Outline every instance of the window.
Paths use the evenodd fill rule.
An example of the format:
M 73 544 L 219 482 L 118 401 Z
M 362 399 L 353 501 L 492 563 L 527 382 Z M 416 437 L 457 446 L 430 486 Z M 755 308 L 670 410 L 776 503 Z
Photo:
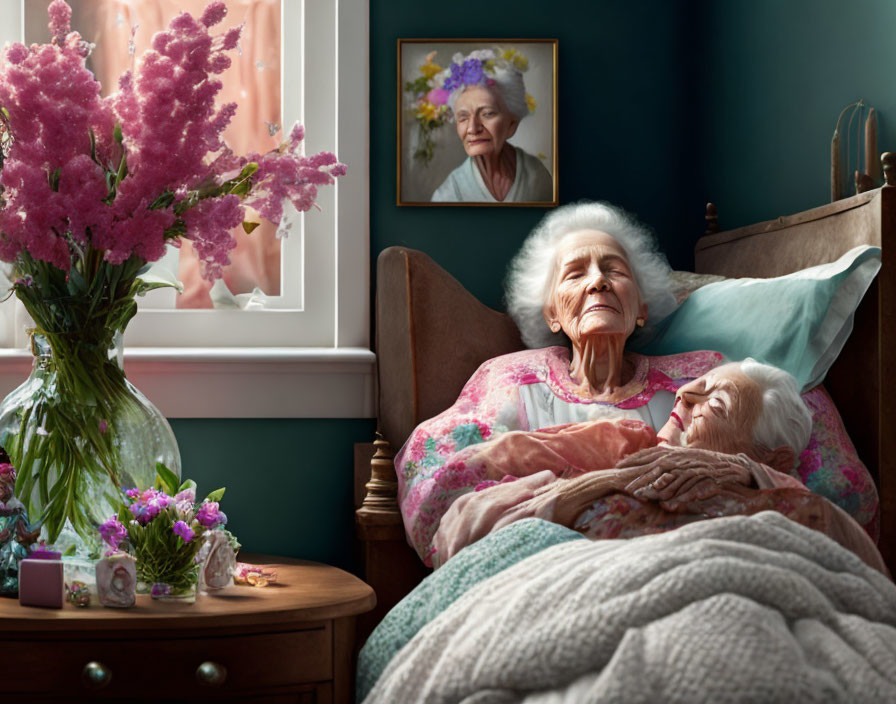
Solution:
M 170 417 L 365 417 L 373 415 L 373 355 L 369 348 L 368 125 L 368 0 L 281 0 L 282 93 L 282 123 L 287 129 L 296 120 L 306 125 L 306 151 L 331 150 L 348 166 L 348 174 L 318 194 L 321 210 L 299 214 L 281 252 L 281 289 L 258 308 L 247 310 L 175 310 L 158 301 L 144 300 L 125 337 L 125 360 L 128 377 Z M 22 381 L 30 363 L 30 354 L 24 350 L 24 329 L 20 315 L 7 305 L 0 313 L 0 393 L 5 393 Z M 0 43 L 22 39 L 30 1 L 0 4 Z M 295 388 L 295 394 L 283 394 L 283 388 Z

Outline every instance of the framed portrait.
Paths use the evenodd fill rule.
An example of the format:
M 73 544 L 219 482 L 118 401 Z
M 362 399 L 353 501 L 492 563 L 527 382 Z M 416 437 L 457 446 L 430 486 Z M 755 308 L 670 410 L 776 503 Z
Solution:
M 558 202 L 557 147 L 557 39 L 398 39 L 398 106 L 397 205 L 474 206 L 556 206 Z

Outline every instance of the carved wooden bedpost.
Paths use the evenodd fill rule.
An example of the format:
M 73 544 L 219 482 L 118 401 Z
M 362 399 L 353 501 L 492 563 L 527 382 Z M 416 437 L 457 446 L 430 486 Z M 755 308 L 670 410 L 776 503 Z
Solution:
M 376 589 L 377 607 L 358 618 L 358 636 L 360 645 L 388 610 L 415 587 L 427 572 L 414 551 L 408 548 L 397 498 L 398 484 L 393 460 L 395 451 L 381 433 L 377 431 L 374 446 L 375 452 L 370 463 L 370 479 L 365 485 L 366 493 L 361 506 L 356 512 L 356 533 L 362 547 L 363 571 L 364 580 Z
M 381 433 L 377 431 L 374 443 L 375 454 L 371 460 L 371 477 L 365 486 L 367 492 L 361 507 L 357 510 L 358 526 L 391 525 L 401 521 L 397 501 L 397 479 L 394 467 L 394 452 L 389 443 L 383 437 Z
M 882 167 L 886 186 L 892 186 L 896 185 L 896 153 L 886 152 L 881 155 Z
M 719 226 L 717 208 L 714 203 L 710 202 L 706 204 L 706 210 L 705 215 L 706 225 L 705 234 L 712 234 L 718 232 L 720 228 Z

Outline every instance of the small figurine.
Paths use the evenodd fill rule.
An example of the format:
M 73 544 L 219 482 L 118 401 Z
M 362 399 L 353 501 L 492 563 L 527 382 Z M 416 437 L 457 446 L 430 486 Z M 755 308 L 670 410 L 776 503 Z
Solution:
M 14 597 L 18 595 L 19 581 L 19 568 L 21 560 L 26 557 L 30 548 L 39 536 L 40 527 L 31 528 L 24 505 L 13 494 L 17 472 L 0 449 L 0 595 Z
M 136 558 L 124 552 L 112 552 L 101 559 L 96 566 L 96 576 L 98 597 L 102 605 L 115 608 L 127 608 L 133 606 L 136 600 Z
M 70 583 L 65 585 L 66 599 L 74 606 L 80 608 L 88 607 L 90 604 L 90 591 L 88 586 L 84 581 L 75 580 Z
M 207 533 L 199 557 L 201 561 L 200 574 L 200 590 L 206 591 L 220 589 L 233 584 L 233 576 L 236 566 L 236 554 L 240 546 L 235 537 L 228 531 L 224 529 L 217 529 Z
M 19 567 L 19 601 L 22 606 L 38 606 L 52 608 L 62 608 L 63 602 L 63 564 L 61 558 L 61 553 L 47 549 L 43 542 L 38 549 L 34 550 L 21 561 Z

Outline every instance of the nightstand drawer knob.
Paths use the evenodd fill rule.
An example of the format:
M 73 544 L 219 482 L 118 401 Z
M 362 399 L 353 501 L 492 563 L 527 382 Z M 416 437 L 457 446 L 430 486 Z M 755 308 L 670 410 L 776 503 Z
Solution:
M 82 671 L 82 680 L 86 687 L 95 690 L 101 689 L 108 685 L 112 676 L 111 672 L 107 666 L 100 662 L 96 661 L 90 661 L 84 667 Z
M 196 671 L 196 679 L 202 685 L 214 687 L 220 686 L 225 683 L 227 676 L 227 668 L 220 664 L 210 661 L 205 661 L 199 665 Z

